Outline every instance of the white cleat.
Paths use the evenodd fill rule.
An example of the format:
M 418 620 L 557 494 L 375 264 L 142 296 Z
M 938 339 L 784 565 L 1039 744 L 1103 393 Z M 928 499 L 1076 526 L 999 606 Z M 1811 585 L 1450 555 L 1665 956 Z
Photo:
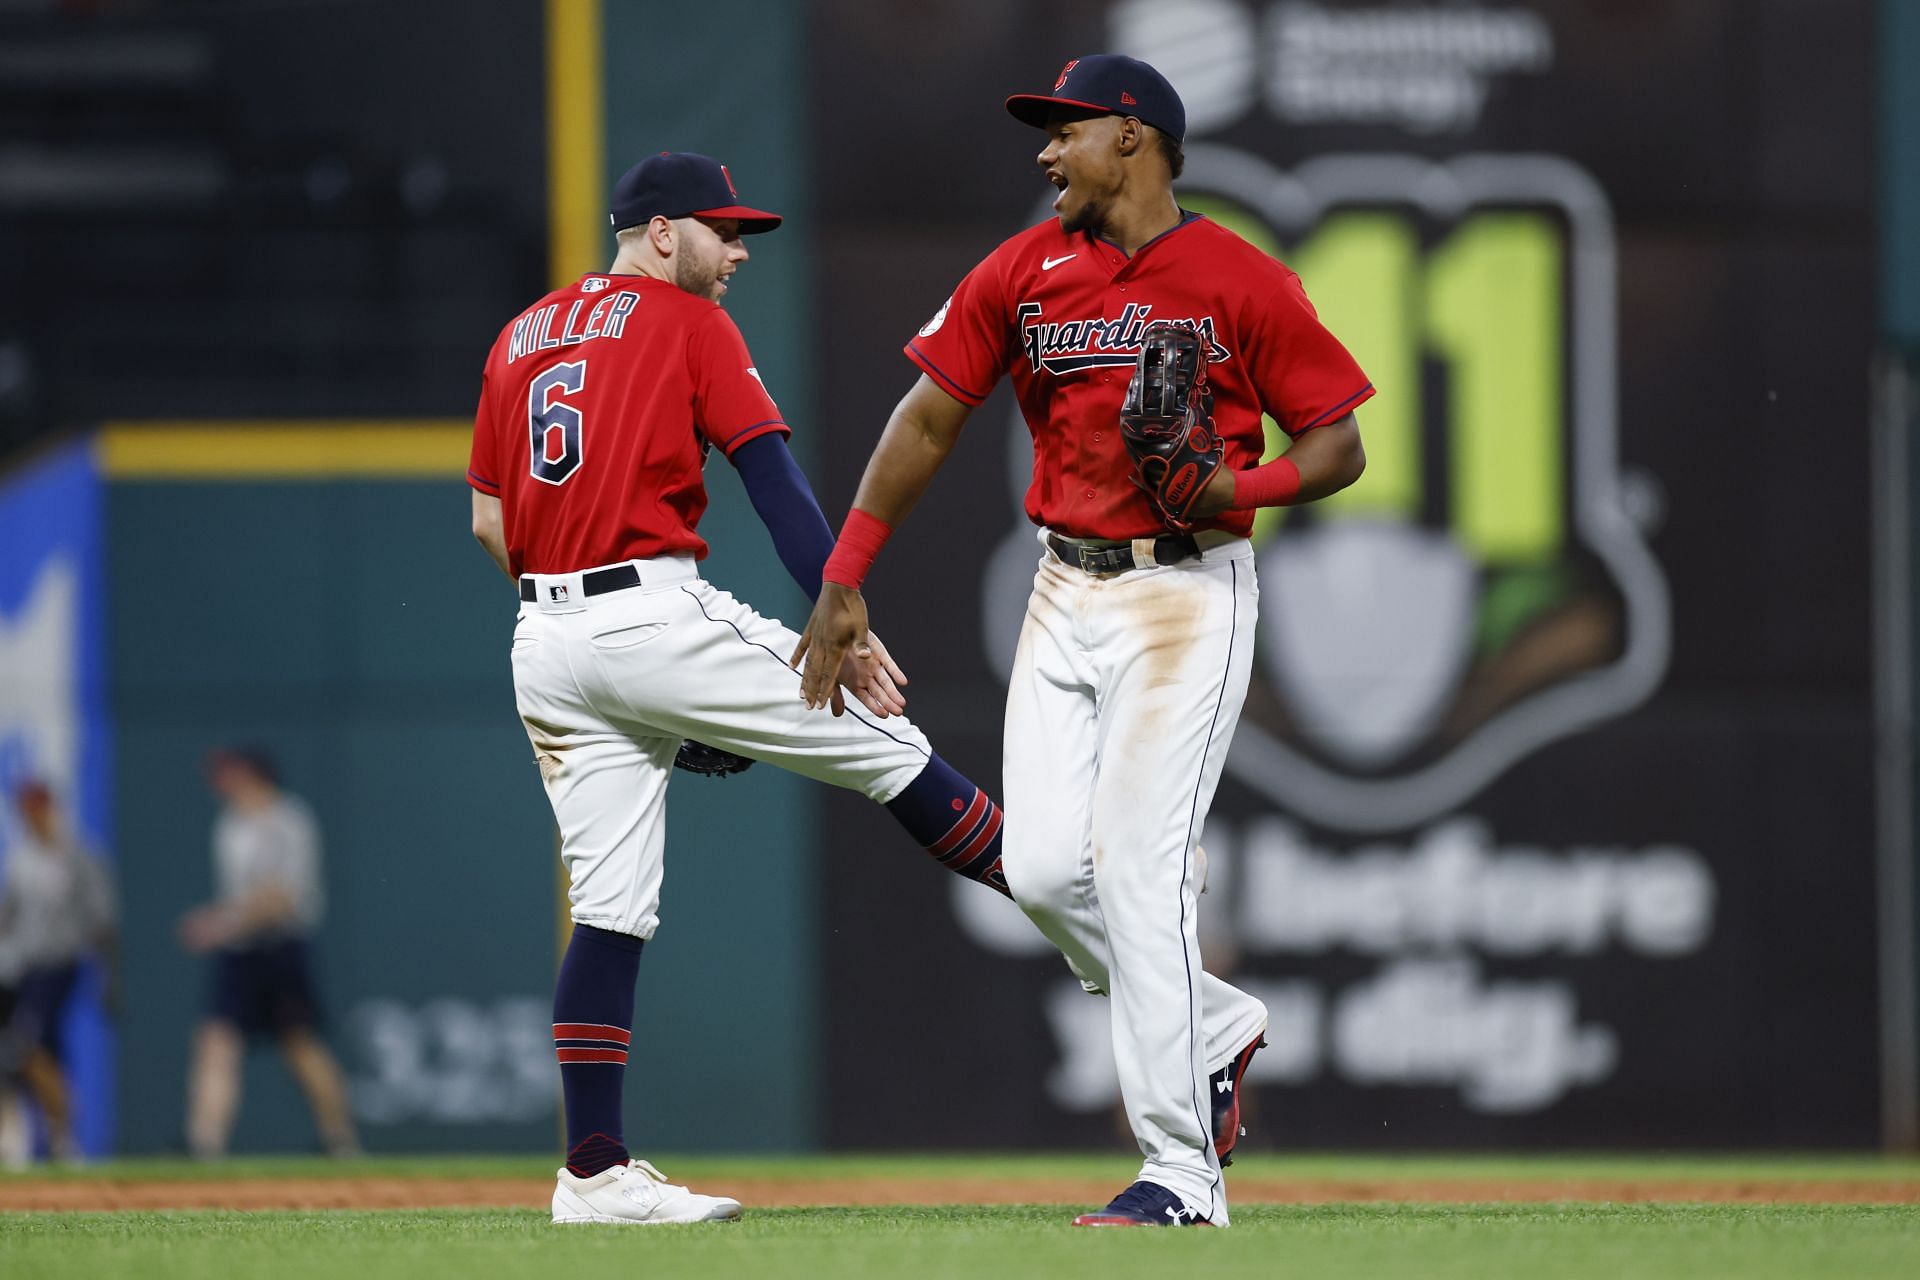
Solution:
M 616 1165 L 588 1178 L 577 1177 L 564 1168 L 559 1170 L 552 1205 L 553 1223 L 597 1223 L 639 1225 L 676 1224 L 739 1219 L 742 1211 L 741 1203 L 733 1199 L 695 1194 L 684 1186 L 667 1182 L 665 1176 L 647 1161 L 635 1159 L 624 1165 Z

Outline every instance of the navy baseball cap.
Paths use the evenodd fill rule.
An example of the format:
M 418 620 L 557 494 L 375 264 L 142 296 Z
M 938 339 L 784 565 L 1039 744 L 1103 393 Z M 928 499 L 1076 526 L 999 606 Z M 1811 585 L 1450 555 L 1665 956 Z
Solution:
M 781 216 L 742 205 L 726 167 L 710 157 L 694 153 L 663 152 L 647 158 L 623 174 L 614 187 L 610 218 L 614 231 L 648 223 L 655 215 L 672 219 L 692 217 L 739 219 L 741 235 L 772 231 L 781 224 Z
M 1179 142 L 1184 141 L 1185 113 L 1181 100 L 1165 77 L 1149 64 L 1120 54 L 1095 54 L 1069 61 L 1062 69 L 1050 94 L 1020 94 L 1009 97 L 1005 105 L 1010 114 L 1025 124 L 1044 128 L 1051 110 L 1058 107 L 1083 109 L 1092 112 L 1136 117 Z

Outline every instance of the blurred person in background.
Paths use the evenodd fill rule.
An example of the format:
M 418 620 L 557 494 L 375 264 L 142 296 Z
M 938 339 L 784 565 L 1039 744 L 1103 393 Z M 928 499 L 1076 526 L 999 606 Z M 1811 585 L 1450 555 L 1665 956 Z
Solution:
M 249 1038 L 273 1036 L 310 1105 L 321 1144 L 333 1156 L 359 1152 L 340 1067 L 317 1033 L 318 1009 L 311 969 L 310 940 L 323 914 L 320 835 L 309 806 L 279 788 L 277 768 L 265 753 L 252 749 L 222 749 L 208 756 L 206 779 L 223 804 L 213 830 L 215 900 L 189 911 L 180 922 L 180 940 L 190 951 L 211 955 L 209 1010 L 196 1032 L 189 1081 L 187 1136 L 190 1153 L 202 1159 L 224 1156 L 239 1103 L 244 1052 Z
M 4 912 L 0 912 L 0 1169 L 19 1170 L 30 1164 L 32 1152 L 31 1130 L 16 1088 L 21 1054 L 13 1016 L 18 1006 L 18 988 L 22 970 L 16 934 Z
M 112 880 L 105 859 L 79 841 L 60 816 L 51 787 L 33 778 L 18 785 L 14 798 L 21 836 L 10 851 L 0 889 L 1 968 L 16 972 L 12 1015 L 1 1034 L 0 1062 L 9 1080 L 21 1082 L 45 1121 L 48 1149 L 57 1160 L 79 1159 L 64 1068 L 64 1023 L 81 982 L 83 964 L 96 956 L 105 968 L 107 1008 L 117 1005 L 117 928 Z

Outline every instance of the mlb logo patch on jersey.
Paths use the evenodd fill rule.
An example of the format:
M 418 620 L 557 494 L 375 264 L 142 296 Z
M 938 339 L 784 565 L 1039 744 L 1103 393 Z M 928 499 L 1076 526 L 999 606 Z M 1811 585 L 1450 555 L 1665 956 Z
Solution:
M 582 292 L 589 293 L 597 292 L 610 287 L 610 280 L 603 277 L 586 277 L 579 286 Z

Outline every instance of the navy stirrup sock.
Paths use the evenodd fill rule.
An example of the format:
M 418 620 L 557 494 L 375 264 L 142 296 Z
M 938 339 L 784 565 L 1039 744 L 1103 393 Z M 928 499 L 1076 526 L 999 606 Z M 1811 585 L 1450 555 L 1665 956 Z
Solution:
M 576 923 L 557 979 L 553 1009 L 555 1048 L 562 1078 L 568 1150 L 567 1169 L 576 1176 L 588 1177 L 629 1160 L 623 1137 L 622 1091 L 630 1041 L 637 976 L 643 939 Z
M 980 882 L 1011 898 L 1001 866 L 1003 814 L 988 795 L 934 753 L 925 768 L 886 808 L 917 842 L 943 866 L 961 876 Z

